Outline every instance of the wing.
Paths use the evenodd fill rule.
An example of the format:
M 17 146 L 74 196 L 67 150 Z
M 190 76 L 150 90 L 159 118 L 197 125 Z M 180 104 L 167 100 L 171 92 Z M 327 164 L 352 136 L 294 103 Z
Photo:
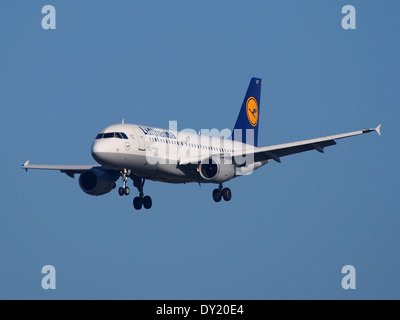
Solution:
M 253 155 L 252 162 L 266 161 L 272 159 L 280 163 L 281 162 L 280 158 L 286 156 L 307 151 L 316 150 L 323 153 L 325 147 L 331 146 L 336 144 L 336 140 L 376 131 L 381 136 L 380 129 L 381 125 L 380 125 L 374 129 L 367 129 L 346 133 L 340 134 L 319 138 L 283 144 L 259 148 L 251 147 L 245 150 L 236 151 L 233 155 L 229 155 L 229 157 L 233 157 L 234 162 L 239 166 L 248 165 L 249 155 Z M 191 157 L 186 157 L 179 159 L 178 166 L 184 167 L 190 165 L 196 165 L 210 157 L 210 155 L 205 156 L 203 155 L 196 155 Z M 228 155 L 221 153 L 217 153 L 212 155 L 215 156 L 224 157 Z
M 301 141 L 266 147 L 258 148 L 249 151 L 245 153 L 236 154 L 233 156 L 242 156 L 254 154 L 254 162 L 263 161 L 271 159 L 281 163 L 281 157 L 303 152 L 312 150 L 316 150 L 323 153 L 325 147 L 331 146 L 336 144 L 336 140 L 363 134 L 376 131 L 380 136 L 380 130 L 381 124 L 377 128 L 373 129 L 368 129 L 335 135 L 319 138 Z
M 87 170 L 94 168 L 99 168 L 102 166 L 98 165 L 42 165 L 30 164 L 28 159 L 28 161 L 21 167 L 27 171 L 29 169 L 51 170 L 59 170 L 63 173 L 67 174 L 69 177 L 74 178 L 74 174 L 79 173 L 81 173 Z

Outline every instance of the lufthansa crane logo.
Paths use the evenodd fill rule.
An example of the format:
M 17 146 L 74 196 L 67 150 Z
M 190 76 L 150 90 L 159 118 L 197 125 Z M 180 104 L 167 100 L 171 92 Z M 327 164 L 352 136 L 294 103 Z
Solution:
M 246 111 L 248 119 L 251 125 L 254 127 L 257 125 L 258 121 L 259 114 L 258 109 L 258 105 L 256 100 L 254 97 L 250 97 L 247 101 L 246 106 Z

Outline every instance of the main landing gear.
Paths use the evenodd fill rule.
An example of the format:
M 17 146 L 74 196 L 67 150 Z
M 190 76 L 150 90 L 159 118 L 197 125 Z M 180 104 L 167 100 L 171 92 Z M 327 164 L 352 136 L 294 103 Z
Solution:
M 133 201 L 133 205 L 136 210 L 141 210 L 142 206 L 146 209 L 150 209 L 152 206 L 152 200 L 150 196 L 144 196 L 143 189 L 145 181 L 145 179 L 140 178 L 136 177 L 133 181 L 134 181 L 134 186 L 138 189 L 139 193 L 139 196 L 134 198 Z
M 232 197 L 232 194 L 230 189 L 228 188 L 223 188 L 223 184 L 219 184 L 219 188 L 213 190 L 213 200 L 216 202 L 220 202 L 222 198 L 226 201 L 230 201 Z
M 143 206 L 146 209 L 150 209 L 152 206 L 152 200 L 150 196 L 144 196 L 143 189 L 145 181 L 146 180 L 130 174 L 132 173 L 129 171 L 125 169 L 121 171 L 121 175 L 123 180 L 123 186 L 118 189 L 118 192 L 120 196 L 129 195 L 130 193 L 130 189 L 126 185 L 128 179 L 128 175 L 133 180 L 134 186 L 138 189 L 139 193 L 139 197 L 134 197 L 133 201 L 133 205 L 136 210 L 140 210 Z

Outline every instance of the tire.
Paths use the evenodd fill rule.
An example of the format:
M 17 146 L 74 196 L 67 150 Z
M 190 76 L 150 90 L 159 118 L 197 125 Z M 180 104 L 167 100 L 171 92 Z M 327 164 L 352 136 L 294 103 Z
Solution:
M 150 209 L 152 206 L 152 200 L 150 196 L 145 196 L 142 201 L 143 203 L 144 208 L 146 209 Z
M 223 197 L 225 201 L 230 201 L 232 197 L 232 194 L 230 189 L 228 188 L 224 188 L 222 191 L 222 197 Z
M 124 190 L 124 194 L 128 196 L 130 194 L 130 190 L 129 187 L 126 187 Z
M 136 210 L 140 210 L 142 207 L 143 203 L 142 198 L 138 197 L 135 197 L 133 200 L 133 205 Z
M 124 193 L 124 188 L 122 187 L 121 186 L 118 190 L 119 195 L 122 196 L 123 196 L 125 192 Z
M 216 202 L 220 202 L 222 197 L 221 196 L 221 191 L 220 193 L 219 189 L 214 189 L 213 192 L 213 200 Z

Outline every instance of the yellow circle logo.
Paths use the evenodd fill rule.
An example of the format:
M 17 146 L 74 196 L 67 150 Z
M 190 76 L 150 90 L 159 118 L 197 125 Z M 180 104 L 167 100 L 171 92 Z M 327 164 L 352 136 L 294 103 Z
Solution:
M 259 114 L 258 111 L 258 105 L 256 100 L 254 97 L 250 97 L 247 101 L 246 106 L 246 111 L 248 119 L 251 125 L 254 127 L 257 125 L 258 121 Z

